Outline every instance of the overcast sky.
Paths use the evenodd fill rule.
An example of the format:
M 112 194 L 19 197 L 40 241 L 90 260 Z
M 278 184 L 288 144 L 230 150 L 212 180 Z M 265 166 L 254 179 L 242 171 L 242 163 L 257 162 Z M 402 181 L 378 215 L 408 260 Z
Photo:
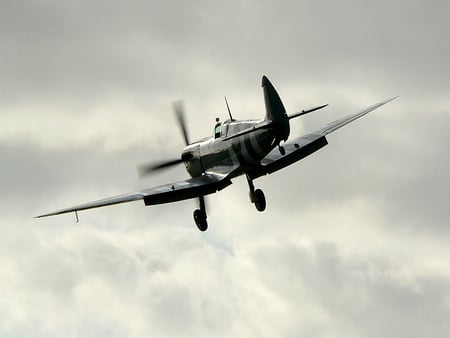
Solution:
M 368 337 L 448 337 L 450 312 L 450 188 L 448 147 L 450 143 L 450 30 L 448 1 L 304 1 L 103 1 L 1 0 L 0 5 L 0 188 L 0 337 L 6 337 Z M 82 212 L 77 225 L 73 214 L 36 220 L 32 218 L 41 213 L 188 177 L 182 166 L 143 180 L 136 176 L 136 164 L 179 156 L 183 143 L 169 103 L 175 99 L 184 98 L 191 140 L 211 134 L 215 117 L 227 118 L 223 95 L 227 96 L 235 118 L 261 118 L 265 115 L 260 76 L 267 74 L 279 92 L 289 113 L 328 102 L 328 108 L 292 122 L 292 137 L 396 94 L 400 98 L 328 136 L 329 146 L 298 163 L 275 174 L 254 181 L 266 194 L 268 208 L 259 214 L 249 202 L 246 179 L 238 178 L 227 190 L 208 198 L 209 230 L 202 234 L 191 220 L 195 201 L 145 208 L 140 202 Z

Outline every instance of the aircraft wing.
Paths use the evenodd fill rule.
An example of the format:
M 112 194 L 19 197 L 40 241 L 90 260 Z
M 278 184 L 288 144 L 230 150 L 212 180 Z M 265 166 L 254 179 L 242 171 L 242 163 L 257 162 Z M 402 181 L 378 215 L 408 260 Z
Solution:
M 153 188 L 147 189 L 142 192 L 145 205 L 151 205 L 167 203 L 204 196 L 221 190 L 232 183 L 227 175 L 211 172 L 208 172 L 199 177 L 192 178 L 182 181 Z
M 324 136 L 361 117 L 391 101 L 395 100 L 398 96 L 391 98 L 375 104 L 368 107 L 364 109 L 359 112 L 349 115 L 341 119 L 335 121 L 328 124 L 324 127 L 318 130 L 316 133 L 322 133 Z
M 145 205 L 152 205 L 173 202 L 193 198 L 210 194 L 219 191 L 232 183 L 228 176 L 222 173 L 208 172 L 199 177 L 187 179 L 179 182 L 171 183 L 153 188 L 143 190 L 139 192 L 135 192 L 116 196 L 92 202 L 86 203 L 37 216 L 36 218 L 44 217 L 95 208 L 134 201 L 139 200 L 144 200 Z
M 325 136 L 330 133 L 376 109 L 397 98 L 396 96 L 368 107 L 356 113 L 352 114 L 328 124 L 322 128 L 316 131 L 296 138 L 285 143 L 283 146 L 285 152 L 283 156 L 277 147 L 269 153 L 261 162 L 260 166 L 249 172 L 250 177 L 254 179 L 261 176 L 272 173 L 300 160 L 305 157 L 313 153 L 328 144 Z

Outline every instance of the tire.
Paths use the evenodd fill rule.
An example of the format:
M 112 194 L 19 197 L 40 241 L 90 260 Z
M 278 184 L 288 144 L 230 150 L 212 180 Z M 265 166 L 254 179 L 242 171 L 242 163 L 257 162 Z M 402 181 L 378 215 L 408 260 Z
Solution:
M 207 220 L 206 213 L 199 209 L 195 209 L 193 213 L 194 220 L 197 227 L 202 232 L 207 230 L 208 226 Z
M 254 191 L 255 201 L 255 206 L 257 210 L 261 212 L 265 210 L 266 208 L 266 201 L 265 196 L 262 190 L 258 189 Z

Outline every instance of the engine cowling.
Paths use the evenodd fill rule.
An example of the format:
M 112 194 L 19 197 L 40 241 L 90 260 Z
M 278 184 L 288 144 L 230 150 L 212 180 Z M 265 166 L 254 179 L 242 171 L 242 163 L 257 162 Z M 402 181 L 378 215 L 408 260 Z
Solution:
M 186 169 L 191 176 L 193 177 L 197 177 L 202 175 L 204 171 L 200 158 L 200 153 L 198 145 L 194 148 L 188 148 L 182 153 L 182 157 L 181 157 L 184 162 Z

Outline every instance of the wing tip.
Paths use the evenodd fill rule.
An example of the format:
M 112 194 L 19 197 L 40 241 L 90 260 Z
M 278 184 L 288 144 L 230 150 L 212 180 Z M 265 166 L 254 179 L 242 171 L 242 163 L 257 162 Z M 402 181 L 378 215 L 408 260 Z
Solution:
M 59 213 L 47 213 L 49 214 L 44 214 L 32 217 L 35 219 L 43 218 L 56 215 Z
M 384 104 L 385 104 L 397 99 L 398 97 L 399 99 L 399 95 L 392 97 L 387 99 L 381 102 Z

